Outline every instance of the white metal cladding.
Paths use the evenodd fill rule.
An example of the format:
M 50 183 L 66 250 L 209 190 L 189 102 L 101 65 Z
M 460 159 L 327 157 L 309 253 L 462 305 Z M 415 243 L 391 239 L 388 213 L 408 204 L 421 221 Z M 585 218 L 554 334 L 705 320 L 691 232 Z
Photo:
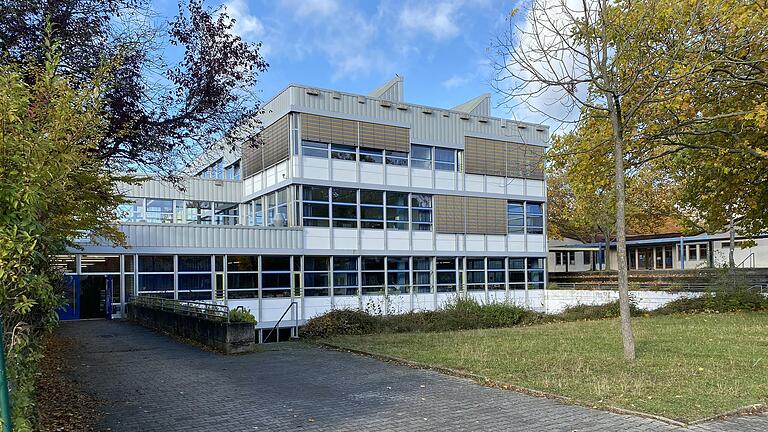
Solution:
M 276 250 L 285 251 L 300 251 L 303 247 L 303 230 L 298 228 L 253 227 L 243 226 L 224 226 L 177 224 L 123 223 L 118 227 L 125 235 L 128 249 L 138 253 L 147 248 L 200 249 L 201 254 L 208 250 L 249 250 L 255 253 L 262 251 Z M 84 245 L 86 252 L 95 247 Z M 108 245 L 100 244 L 101 248 Z
M 189 200 L 202 200 L 224 202 L 242 202 L 242 182 L 233 180 L 207 179 L 196 177 L 184 177 L 179 186 L 163 180 L 152 179 L 136 184 L 118 184 L 118 189 L 124 196 Z
M 292 85 L 265 106 L 265 111 L 270 114 L 262 116 L 263 125 L 289 111 L 305 112 L 342 118 L 387 124 L 410 128 L 412 142 L 460 149 L 464 148 L 464 137 L 468 135 L 545 146 L 548 140 L 548 128 L 545 126 L 491 117 L 479 116 L 451 110 L 390 101 L 359 95 Z M 286 106 L 285 94 L 290 96 L 289 106 Z

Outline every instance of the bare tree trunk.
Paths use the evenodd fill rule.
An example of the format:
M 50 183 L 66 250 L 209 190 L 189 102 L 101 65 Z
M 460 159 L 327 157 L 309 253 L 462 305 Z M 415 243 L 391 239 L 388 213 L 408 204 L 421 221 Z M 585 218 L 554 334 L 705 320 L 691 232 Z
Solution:
M 634 336 L 630 316 L 630 305 L 628 289 L 628 273 L 626 243 L 625 216 L 625 175 L 623 163 L 623 132 L 620 119 L 620 106 L 613 95 L 608 95 L 607 99 L 613 128 L 614 154 L 616 193 L 616 229 L 617 251 L 618 282 L 621 329 L 623 341 L 624 357 L 626 361 L 632 362 L 636 359 Z
M 736 267 L 734 255 L 735 253 L 735 226 L 733 213 L 731 213 L 729 228 L 729 233 L 730 237 L 729 240 L 729 277 L 730 287 L 732 291 L 736 289 Z

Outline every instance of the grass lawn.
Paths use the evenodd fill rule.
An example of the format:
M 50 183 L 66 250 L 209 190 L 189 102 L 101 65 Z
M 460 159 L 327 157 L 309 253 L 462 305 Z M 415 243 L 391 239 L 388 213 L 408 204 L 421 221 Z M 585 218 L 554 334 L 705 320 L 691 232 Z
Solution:
M 681 315 L 633 318 L 638 360 L 633 367 L 628 366 L 623 362 L 618 319 L 547 324 L 528 327 L 433 333 L 411 333 L 332 337 L 323 341 L 349 348 L 393 356 L 428 365 L 446 367 L 482 375 L 497 381 L 562 395 L 599 405 L 610 405 L 690 421 L 756 403 L 768 403 L 768 313 L 745 313 Z

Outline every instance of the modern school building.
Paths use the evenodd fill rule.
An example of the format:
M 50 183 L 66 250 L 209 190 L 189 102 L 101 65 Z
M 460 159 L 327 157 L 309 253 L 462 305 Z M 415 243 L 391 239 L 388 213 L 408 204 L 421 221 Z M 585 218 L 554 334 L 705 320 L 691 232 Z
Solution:
M 271 327 L 294 302 L 292 313 L 301 321 L 335 308 L 361 308 L 386 313 L 433 309 L 460 294 L 485 302 L 512 302 L 540 308 L 546 281 L 546 186 L 542 161 L 548 134 L 546 126 L 490 117 L 490 95 L 483 95 L 449 110 L 403 102 L 403 81 L 399 76 L 366 96 L 290 84 L 264 105 L 258 139 L 244 140 L 239 150 L 203 155 L 184 178 L 182 189 L 157 179 L 123 187 L 131 201 L 119 209 L 119 227 L 126 235 L 127 247 L 88 241 L 61 258 L 60 265 L 69 276 L 68 306 L 60 313 L 63 319 L 121 316 L 124 306 L 133 296 L 150 295 L 176 299 L 216 302 L 249 309 L 263 327 Z

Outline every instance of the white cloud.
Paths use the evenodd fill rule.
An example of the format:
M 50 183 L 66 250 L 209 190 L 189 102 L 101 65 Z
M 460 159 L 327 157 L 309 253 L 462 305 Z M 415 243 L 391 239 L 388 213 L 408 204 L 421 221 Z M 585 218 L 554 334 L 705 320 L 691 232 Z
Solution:
M 442 86 L 449 89 L 460 87 L 470 82 L 471 78 L 467 75 L 454 75 L 449 78 L 445 80 L 441 83 Z
M 243 0 L 231 0 L 224 5 L 224 10 L 230 18 L 235 21 L 233 29 L 234 33 L 249 41 L 256 41 L 264 36 L 265 32 L 264 26 L 259 18 L 251 14 L 248 4 Z
M 399 25 L 405 29 L 415 31 L 421 31 L 429 33 L 437 40 L 445 40 L 453 38 L 459 34 L 459 27 L 457 23 L 458 13 L 461 2 L 457 1 L 444 1 L 435 3 L 430 2 L 417 4 L 408 4 L 401 11 L 399 15 Z
M 312 15 L 327 16 L 337 11 L 339 7 L 337 0 L 283 0 L 284 5 L 292 8 L 297 16 L 304 17 Z

